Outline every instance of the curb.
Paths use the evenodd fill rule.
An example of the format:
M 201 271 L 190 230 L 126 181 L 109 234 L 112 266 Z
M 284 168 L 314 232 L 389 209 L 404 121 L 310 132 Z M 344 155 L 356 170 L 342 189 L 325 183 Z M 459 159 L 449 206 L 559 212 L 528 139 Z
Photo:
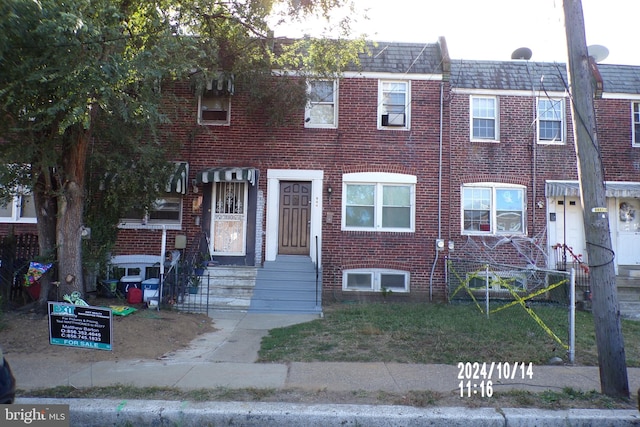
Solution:
M 224 425 L 245 426 L 274 426 L 283 427 L 306 426 L 312 427 L 365 425 L 372 427 L 440 425 L 458 427 L 498 427 L 517 426 L 532 427 L 579 426 L 592 425 L 616 427 L 640 426 L 640 413 L 635 410 L 570 409 L 557 411 L 519 408 L 506 409 L 451 407 L 422 408 L 382 405 L 347 405 L 335 404 L 329 405 L 286 403 L 248 402 L 204 402 L 141 400 L 50 399 L 20 398 L 15 401 L 19 404 L 48 405 L 58 404 L 69 405 L 71 426 L 174 426 L 195 427 Z

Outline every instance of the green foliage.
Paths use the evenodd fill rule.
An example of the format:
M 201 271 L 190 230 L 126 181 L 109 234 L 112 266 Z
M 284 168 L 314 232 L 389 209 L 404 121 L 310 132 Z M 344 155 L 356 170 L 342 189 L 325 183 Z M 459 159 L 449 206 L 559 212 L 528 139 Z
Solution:
M 55 219 L 67 214 L 75 223 L 84 213 L 84 223 L 92 228 L 92 240 L 85 242 L 86 262 L 101 262 L 114 244 L 118 219 L 127 209 L 149 207 L 166 181 L 168 172 L 166 162 L 175 148 L 166 142 L 180 139 L 161 134 L 162 124 L 171 122 L 170 109 L 163 109 L 162 85 L 191 76 L 198 86 L 221 71 L 241 79 L 257 81 L 255 101 L 260 105 L 270 104 L 269 112 L 273 123 L 283 123 L 293 107 L 298 108 L 305 103 L 304 81 L 293 81 L 293 90 L 272 84 L 271 73 L 273 69 L 292 69 L 301 76 L 335 73 L 357 57 L 361 44 L 318 40 L 305 40 L 301 45 L 274 52 L 267 18 L 276 4 L 289 16 L 327 15 L 331 9 L 349 2 L 341 0 L 303 1 L 285 0 L 251 0 L 240 2 L 187 0 L 131 1 L 95 0 L 6 0 L 0 3 L 0 131 L 0 165 L 27 165 L 27 173 L 0 169 L 0 202 L 8 200 L 21 184 L 33 190 L 38 202 L 59 209 L 45 218 L 41 208 L 37 210 L 39 224 L 48 223 L 46 239 L 50 249 L 75 245 L 75 236 L 64 236 L 65 246 L 56 246 Z M 60 272 L 80 277 L 75 260 L 58 259 Z M 81 252 L 68 250 L 67 257 Z M 69 188 L 79 190 L 70 197 Z

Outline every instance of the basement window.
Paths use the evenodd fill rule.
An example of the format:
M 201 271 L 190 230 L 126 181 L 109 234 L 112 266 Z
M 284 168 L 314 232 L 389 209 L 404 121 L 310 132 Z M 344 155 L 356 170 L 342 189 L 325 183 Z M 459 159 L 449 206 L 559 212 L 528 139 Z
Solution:
M 405 293 L 409 291 L 409 272 L 398 270 L 376 269 L 354 269 L 343 271 L 343 291 L 364 291 L 381 292 L 385 290 L 393 292 Z

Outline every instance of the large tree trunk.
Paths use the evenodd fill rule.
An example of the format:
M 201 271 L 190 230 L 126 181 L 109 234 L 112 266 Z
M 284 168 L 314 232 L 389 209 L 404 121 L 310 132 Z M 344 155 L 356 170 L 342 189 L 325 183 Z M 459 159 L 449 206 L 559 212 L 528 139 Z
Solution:
M 87 151 L 91 132 L 78 127 L 69 130 L 69 137 L 65 144 L 63 156 L 63 172 L 58 201 L 57 236 L 59 272 L 61 291 L 63 295 L 69 295 L 74 292 L 84 293 L 83 280 L 81 233 L 83 221 L 85 170 Z
M 55 263 L 56 233 L 56 202 L 51 172 L 47 167 L 45 170 L 33 171 L 37 174 L 37 178 L 33 193 L 37 219 L 38 241 L 40 254 Z M 52 274 L 48 273 L 40 279 L 41 289 L 36 311 L 42 314 L 46 313 Z

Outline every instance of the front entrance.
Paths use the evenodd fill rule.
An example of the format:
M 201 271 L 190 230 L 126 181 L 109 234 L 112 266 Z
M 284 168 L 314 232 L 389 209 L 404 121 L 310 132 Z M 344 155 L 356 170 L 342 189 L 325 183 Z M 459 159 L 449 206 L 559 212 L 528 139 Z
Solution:
M 280 188 L 279 210 L 278 231 L 278 253 L 290 255 L 309 255 L 310 251 L 310 231 L 311 209 L 311 201 L 312 187 L 311 182 L 291 181 L 280 181 Z
M 617 199 L 617 215 L 618 224 L 617 231 L 617 249 L 616 253 L 618 265 L 640 265 L 640 203 L 639 199 L 630 198 L 626 199 Z
M 585 242 L 585 238 L 583 224 L 582 209 L 579 198 L 569 197 L 565 197 L 557 200 L 555 230 L 555 234 L 557 241 L 549 243 L 554 244 L 565 244 L 570 248 L 574 255 L 581 255 L 582 262 L 588 262 Z M 570 263 L 574 261 L 569 253 L 566 253 L 566 262 Z
M 213 187 L 212 205 L 211 209 L 213 213 L 211 224 L 211 232 L 213 248 L 211 254 L 218 255 L 228 256 L 232 255 L 239 256 L 245 255 L 246 251 L 247 207 L 247 186 L 245 182 L 216 182 Z

